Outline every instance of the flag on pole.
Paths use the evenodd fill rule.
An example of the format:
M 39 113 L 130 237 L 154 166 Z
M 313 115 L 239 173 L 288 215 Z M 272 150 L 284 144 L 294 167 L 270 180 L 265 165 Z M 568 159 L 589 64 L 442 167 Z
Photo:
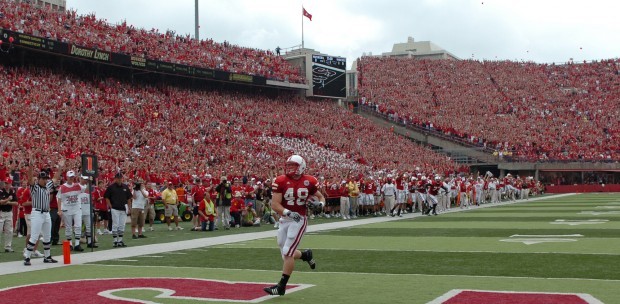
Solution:
M 302 7 L 303 12 L 302 10 L 302 12 L 303 16 L 307 17 L 311 22 L 312 20 L 312 15 L 305 10 L 306 9 Z

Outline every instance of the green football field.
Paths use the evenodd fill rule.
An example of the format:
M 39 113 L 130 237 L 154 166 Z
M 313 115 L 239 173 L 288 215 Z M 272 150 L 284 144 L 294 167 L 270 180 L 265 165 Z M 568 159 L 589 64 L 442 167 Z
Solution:
M 299 290 L 293 290 L 282 297 L 263 297 L 246 301 L 272 303 L 442 303 L 453 290 L 584 295 L 585 302 L 563 302 L 568 303 L 620 303 L 620 194 L 584 194 L 511 204 L 444 214 L 431 217 L 408 217 L 398 220 L 307 233 L 300 247 L 313 249 L 318 269 L 312 270 L 300 260 L 288 284 L 301 284 Z M 120 258 L 113 257 L 93 263 L 3 275 L 0 280 L 0 299 L 15 286 L 30 285 L 49 290 L 45 295 L 52 299 L 54 294 L 68 291 L 48 285 L 36 285 L 47 282 L 76 281 L 84 286 L 92 279 L 100 279 L 99 286 L 108 284 L 104 278 L 127 278 L 137 281 L 145 281 L 149 278 L 163 278 L 169 288 L 178 294 L 185 284 L 178 287 L 171 282 L 178 278 L 206 279 L 224 283 L 238 295 L 262 289 L 254 285 L 236 286 L 234 282 L 258 283 L 267 286 L 278 281 L 282 264 L 275 238 L 270 237 L 199 248 L 178 248 L 172 243 L 161 243 L 161 247 L 170 246 L 167 252 Z M 190 296 L 163 295 L 163 291 L 147 284 L 143 286 L 120 288 L 92 295 L 121 303 L 202 303 L 206 301 Z M 180 232 L 175 240 L 215 236 L 219 231 L 210 235 L 196 232 Z M 480 297 L 465 301 L 444 303 L 510 303 L 491 298 Z M 149 238 L 149 243 L 153 244 L 176 232 L 164 231 L 161 238 Z M 222 298 L 212 299 L 208 303 L 230 303 Z M 15 298 L 25 303 L 30 303 L 27 291 L 25 296 Z M 313 220 L 309 226 L 327 222 L 323 220 Z M 211 288 L 209 283 L 200 283 L 201 288 Z M 260 231 L 270 231 L 273 227 L 260 227 Z M 95 291 L 84 287 L 85 295 Z M 80 290 L 68 292 L 79 297 Z M 224 232 L 232 235 L 240 231 Z M 45 299 L 33 302 L 46 303 Z

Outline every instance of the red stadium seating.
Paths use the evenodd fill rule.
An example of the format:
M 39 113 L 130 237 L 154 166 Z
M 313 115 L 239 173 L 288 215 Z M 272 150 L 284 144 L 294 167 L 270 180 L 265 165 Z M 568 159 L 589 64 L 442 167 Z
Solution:
M 266 177 L 272 166 L 277 174 L 291 153 L 299 153 L 307 158 L 310 173 L 328 177 L 344 177 L 348 174 L 372 174 L 396 170 L 413 172 L 417 166 L 423 171 L 449 173 L 459 169 L 451 160 L 428 149 L 399 138 L 386 129 L 378 128 L 370 121 L 339 107 L 332 101 L 307 101 L 292 94 L 274 99 L 256 95 L 244 95 L 240 93 L 198 92 L 169 87 L 159 88 L 134 86 L 111 79 L 88 82 L 69 75 L 56 74 L 44 69 L 8 68 L 0 65 L 0 97 L 2 144 L 5 159 L 22 165 L 27 161 L 41 167 L 48 164 L 55 165 L 62 156 L 68 158 L 70 168 L 78 168 L 81 153 L 93 153 L 98 155 L 103 178 L 110 179 L 117 170 L 122 170 L 131 178 L 140 177 L 146 181 L 185 180 L 208 173 L 217 178 L 220 174 L 237 176 L 252 175 Z
M 399 121 L 433 130 L 457 140 L 492 149 L 513 160 L 526 161 L 570 160 L 601 161 L 620 160 L 620 79 L 619 74 L 620 60 L 605 60 L 598 62 L 578 64 L 554 65 L 506 61 L 492 62 L 440 60 L 435 61 L 372 57 L 362 57 L 359 62 L 359 90 L 362 104 L 372 106 L 377 111 Z
M 261 76 L 274 80 L 304 83 L 305 81 L 299 69 L 289 64 L 286 60 L 270 51 L 236 46 L 226 42 L 218 43 L 210 39 L 198 41 L 187 36 L 179 36 L 171 32 L 160 33 L 155 29 L 136 28 L 125 23 L 112 25 L 92 14 L 86 15 L 79 15 L 74 11 L 69 10 L 65 12 L 57 11 L 50 8 L 40 8 L 24 2 L 0 0 L 0 28 L 73 44 L 80 46 L 153 59 L 168 62 L 245 74 Z

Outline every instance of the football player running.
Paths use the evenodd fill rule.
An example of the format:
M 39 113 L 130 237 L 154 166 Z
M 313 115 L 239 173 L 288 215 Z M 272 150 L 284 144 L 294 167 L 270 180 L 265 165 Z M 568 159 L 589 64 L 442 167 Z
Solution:
M 325 204 L 325 198 L 318 189 L 318 181 L 315 177 L 304 174 L 306 163 L 300 155 L 293 155 L 287 159 L 285 166 L 285 174 L 277 177 L 272 184 L 273 191 L 271 204 L 272 210 L 281 216 L 277 238 L 277 242 L 283 258 L 283 271 L 281 279 L 276 285 L 264 288 L 265 292 L 271 295 L 284 295 L 288 281 L 294 269 L 296 259 L 300 259 L 308 263 L 312 270 L 317 267 L 312 254 L 312 250 L 308 249 L 302 252 L 297 248 L 306 230 L 307 224 L 307 202 L 315 210 L 322 209 Z M 312 197 L 317 198 L 312 201 Z

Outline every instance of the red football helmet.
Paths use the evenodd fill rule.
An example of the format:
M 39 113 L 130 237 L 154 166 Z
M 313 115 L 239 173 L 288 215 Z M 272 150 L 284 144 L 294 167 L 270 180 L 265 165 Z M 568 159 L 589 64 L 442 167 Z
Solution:
M 289 176 L 302 175 L 306 168 L 306 163 L 304 159 L 300 156 L 298 155 L 291 155 L 287 160 L 285 166 L 285 174 Z

